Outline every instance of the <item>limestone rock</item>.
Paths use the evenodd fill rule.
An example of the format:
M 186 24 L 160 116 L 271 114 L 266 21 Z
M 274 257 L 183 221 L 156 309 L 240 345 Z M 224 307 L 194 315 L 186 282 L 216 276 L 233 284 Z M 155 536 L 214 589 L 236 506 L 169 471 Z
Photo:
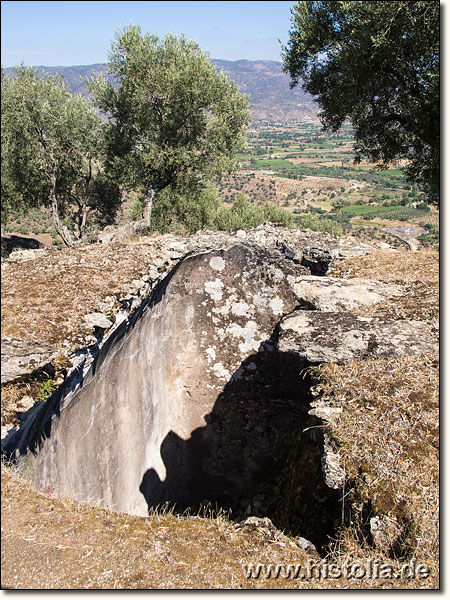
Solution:
M 330 362 L 341 363 L 346 361 L 370 358 L 379 358 L 394 355 L 418 354 L 438 351 L 438 342 L 427 325 L 419 321 L 395 320 L 373 317 L 360 317 L 349 313 L 312 311 L 306 310 L 296 312 L 283 318 L 280 323 L 278 349 L 283 352 L 292 352 L 305 361 L 313 363 Z
M 69 375 L 61 388 L 26 420 L 18 431 L 9 434 L 2 446 L 7 455 L 21 458 L 33 484 L 39 488 L 133 514 L 146 515 L 149 508 L 169 501 L 180 507 L 194 506 L 204 498 L 211 498 L 227 506 L 251 488 L 257 493 L 268 493 L 264 487 L 279 470 L 278 457 L 284 442 L 284 433 L 295 421 L 300 426 L 307 417 L 307 402 L 299 384 L 297 358 L 278 354 L 272 343 L 280 316 L 295 309 L 297 301 L 289 282 L 305 272 L 305 268 L 245 242 L 224 249 L 198 252 L 183 258 L 130 316 L 113 328 L 87 372 L 82 363 Z
M 34 404 L 35 402 L 33 398 L 31 396 L 25 395 L 17 402 L 17 407 L 21 412 L 26 411 L 31 408 Z
M 335 312 L 345 310 L 351 310 L 361 305 L 371 305 L 395 296 L 399 296 L 403 293 L 399 286 L 366 279 L 355 278 L 346 280 L 332 277 L 308 275 L 298 279 L 293 286 L 294 291 L 302 303 L 307 305 L 314 309 L 329 312 Z
M 310 403 L 311 409 L 309 412 L 309 414 L 323 420 L 332 425 L 338 418 L 342 411 L 341 407 L 332 406 L 327 399 L 323 397 L 318 398 Z
M 98 328 L 103 329 L 107 329 L 112 326 L 113 323 L 102 313 L 94 312 L 96 313 L 90 313 L 84 316 L 84 321 L 87 327 L 90 329 Z
M 315 546 L 308 540 L 300 536 L 297 539 L 297 543 L 298 547 L 308 554 L 315 556 L 319 556 L 319 555 Z
M 271 540 L 275 540 L 277 536 L 277 530 L 271 520 L 267 517 L 260 517 L 250 516 L 245 520 L 241 522 L 236 525 L 236 529 L 247 529 L 255 531 L 258 530 L 262 532 L 266 538 Z
M 393 549 L 400 539 L 402 532 L 400 527 L 396 519 L 387 515 L 377 515 L 370 519 L 370 530 L 375 547 L 385 553 L 389 553 Z
M 326 433 L 324 436 L 324 453 L 322 459 L 322 471 L 324 475 L 324 479 L 327 486 L 333 489 L 338 489 L 342 488 L 345 482 L 345 471 L 342 466 L 339 455 L 336 451 L 331 442 L 329 437 Z
M 311 247 L 307 246 L 303 249 L 301 263 L 302 264 L 310 269 L 311 273 L 322 275 L 326 273 L 331 262 L 331 261 L 339 256 L 339 252 L 337 248 L 327 249 L 329 248 Z
M 1 234 L 1 257 L 5 259 L 9 257 L 11 261 L 19 262 L 35 257 L 34 250 L 41 249 L 45 252 L 41 243 L 34 239 L 15 235 L 5 235 Z
M 14 338 L 6 338 L 2 340 L 1 349 L 1 361 L 2 365 L 1 374 L 1 383 L 4 384 L 13 381 L 30 374 L 33 371 L 43 367 L 58 355 L 58 350 L 53 346 L 32 342 L 28 342 Z

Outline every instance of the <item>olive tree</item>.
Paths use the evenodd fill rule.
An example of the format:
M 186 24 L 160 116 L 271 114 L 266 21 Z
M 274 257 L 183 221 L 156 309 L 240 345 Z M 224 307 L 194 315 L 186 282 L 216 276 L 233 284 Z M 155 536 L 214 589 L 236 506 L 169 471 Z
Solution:
M 303 89 L 315 96 L 321 110 L 320 116 L 325 129 L 337 131 L 346 119 L 350 119 L 355 130 L 356 161 L 366 156 L 384 166 L 397 159 L 407 159 L 406 175 L 409 179 L 421 184 L 431 202 L 439 203 L 439 131 L 440 127 L 439 50 L 439 2 L 397 0 L 386 2 L 364 0 L 360 1 L 298 1 L 292 9 L 292 26 L 288 43 L 283 49 L 284 68 L 290 75 L 292 88 L 302 80 Z
M 88 85 L 100 110 L 108 117 L 107 140 L 109 167 L 116 177 L 129 188 L 143 190 L 143 217 L 149 227 L 153 202 L 157 194 L 166 187 L 180 184 L 183 189 L 194 187 L 201 180 L 220 176 L 236 167 L 235 152 L 245 144 L 246 130 L 249 119 L 248 100 L 223 72 L 218 72 L 206 53 L 194 42 L 168 34 L 163 39 L 148 33 L 142 34 L 139 26 L 132 25 L 116 33 L 109 55 L 109 73 L 113 75 L 119 87 L 112 85 L 101 78 L 92 79 Z
M 32 68 L 21 65 L 14 69 L 14 76 L 2 76 L 2 129 L 1 136 L 2 158 L 2 216 L 7 216 L 8 209 L 44 206 L 51 208 L 55 228 L 67 246 L 73 243 L 72 233 L 62 219 L 73 221 L 73 233 L 78 239 L 84 234 L 91 212 L 103 223 L 112 220 L 121 202 L 119 186 L 109 179 L 101 169 L 102 146 L 101 121 L 92 106 L 80 97 L 71 95 L 66 89 L 61 77 L 44 76 L 40 78 Z

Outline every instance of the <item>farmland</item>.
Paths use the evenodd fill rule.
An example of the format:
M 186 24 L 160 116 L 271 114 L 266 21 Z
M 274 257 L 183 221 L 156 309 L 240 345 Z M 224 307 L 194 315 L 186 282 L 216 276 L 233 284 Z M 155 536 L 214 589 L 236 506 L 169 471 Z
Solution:
M 245 154 L 239 155 L 241 172 L 219 182 L 220 196 L 225 203 L 232 203 L 240 192 L 245 194 L 251 202 L 258 204 L 271 202 L 293 213 L 295 223 L 299 226 L 307 226 L 314 221 L 318 226 L 337 234 L 351 233 L 360 237 L 388 241 L 397 245 L 402 243 L 389 235 L 384 229 L 389 226 L 420 225 L 426 229 L 424 243 L 436 243 L 438 239 L 439 223 L 439 212 L 425 204 L 423 193 L 405 180 L 400 164 L 381 169 L 363 159 L 360 164 L 354 164 L 354 143 L 352 129 L 348 124 L 335 134 L 324 132 L 315 122 L 288 126 L 276 126 L 250 129 L 248 136 L 248 146 Z
M 387 242 L 391 245 L 401 246 L 405 243 L 388 231 L 387 227 L 412 225 L 424 227 L 420 240 L 423 245 L 437 245 L 439 237 L 439 211 L 426 205 L 423 193 L 405 180 L 400 165 L 392 165 L 382 171 L 366 161 L 354 165 L 354 143 L 352 129 L 347 125 L 335 134 L 323 132 L 315 122 L 293 125 L 255 125 L 248 131 L 248 143 L 245 152 L 237 156 L 241 168 L 232 175 L 217 182 L 218 195 L 225 206 L 231 207 L 242 193 L 254 206 L 262 206 L 271 203 L 291 213 L 294 226 L 326 231 L 336 235 L 350 234 L 368 240 Z M 36 208 L 27 213 L 20 211 L 15 212 L 4 226 L 4 232 L 32 236 L 45 244 L 62 245 L 53 226 L 50 211 Z M 129 219 L 131 200 L 124 204 L 118 216 L 119 225 Z

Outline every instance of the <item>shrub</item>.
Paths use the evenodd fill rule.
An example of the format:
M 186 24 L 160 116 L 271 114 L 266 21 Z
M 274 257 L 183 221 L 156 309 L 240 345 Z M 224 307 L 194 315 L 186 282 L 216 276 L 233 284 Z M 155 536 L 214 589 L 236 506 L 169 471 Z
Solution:
M 329 233 L 334 236 L 337 237 L 343 234 L 343 230 L 341 226 L 329 219 L 321 218 L 317 218 L 310 214 L 303 216 L 296 216 L 295 221 L 297 226 L 303 229 L 310 229 L 314 231 L 318 231 L 325 232 Z
M 130 217 L 131 221 L 138 221 L 142 218 L 143 206 L 143 202 L 141 198 L 135 197 L 132 202 L 130 208 Z

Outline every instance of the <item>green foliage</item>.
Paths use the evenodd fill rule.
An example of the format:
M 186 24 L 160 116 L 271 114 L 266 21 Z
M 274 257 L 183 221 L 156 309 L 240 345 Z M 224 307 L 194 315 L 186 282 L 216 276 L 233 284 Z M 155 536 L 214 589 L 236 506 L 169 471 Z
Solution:
M 159 193 L 152 212 L 151 228 L 161 233 L 176 232 L 192 234 L 200 230 L 226 230 L 252 228 L 266 222 L 271 222 L 291 226 L 293 218 L 291 213 L 270 203 L 260 206 L 256 206 L 242 193 L 238 193 L 230 207 L 222 206 L 217 189 L 211 183 L 193 188 L 186 189 L 169 186 Z M 136 208 L 133 214 L 137 215 L 142 205 L 141 200 L 136 200 Z
M 307 214 L 305 215 L 300 215 L 295 217 L 295 223 L 299 228 L 306 229 L 310 229 L 313 231 L 327 232 L 336 237 L 343 235 L 343 230 L 341 226 L 337 223 L 330 219 L 326 218 L 315 217 L 311 214 Z
M 19 208 L 26 210 L 43 205 L 52 208 L 56 229 L 66 243 L 70 243 L 70 235 L 65 231 L 60 219 L 67 218 L 74 224 L 77 237 L 82 237 L 90 213 L 101 222 L 111 220 L 121 202 L 119 187 L 101 171 L 99 165 L 102 155 L 101 123 L 92 106 L 81 98 L 68 93 L 61 78 L 44 75 L 40 78 L 32 68 L 21 65 L 14 69 L 15 76 L 6 77 L 2 72 L 2 217 L 7 218 L 11 210 Z
M 283 225 L 287 227 L 291 227 L 293 223 L 293 217 L 291 213 L 271 203 L 265 203 L 263 210 L 264 216 L 264 220 L 267 221 Z
M 138 197 L 136 197 L 132 200 L 130 208 L 130 219 L 133 221 L 138 221 L 142 218 L 143 208 L 143 202 L 142 198 Z
M 57 386 L 56 382 L 52 379 L 48 379 L 43 382 L 39 390 L 38 389 L 37 397 L 39 401 L 46 401 L 57 387 Z
M 423 234 L 419 236 L 417 238 L 421 243 L 424 247 L 436 246 L 439 247 L 439 233 L 429 233 L 427 234 Z
M 263 207 L 253 205 L 244 194 L 239 193 L 231 208 L 223 208 L 218 211 L 215 220 L 215 228 L 222 230 L 242 229 L 255 227 L 266 222 L 279 223 L 288 226 L 292 226 L 293 216 L 287 211 L 270 203 L 266 203 Z
M 216 188 L 210 184 L 206 184 L 185 189 L 174 186 L 167 187 L 158 194 L 152 214 L 151 221 L 151 228 L 162 233 L 179 230 L 184 233 L 192 234 L 199 230 L 206 229 L 215 229 L 215 220 L 221 203 Z
M 246 128 L 249 118 L 247 97 L 240 93 L 238 86 L 230 82 L 223 71 L 218 72 L 205 53 L 194 42 L 168 34 L 164 39 L 148 33 L 142 35 L 140 27 L 132 25 L 116 34 L 109 56 L 109 72 L 119 83 L 118 89 L 100 77 L 87 82 L 98 107 L 110 117 L 106 127 L 108 165 L 112 173 L 131 189 L 145 188 L 144 205 L 150 208 L 155 194 L 166 187 L 181 184 L 195 189 L 201 178 L 217 176 L 236 167 L 235 152 L 245 145 Z
M 291 75 L 292 87 L 303 79 L 303 88 L 315 96 L 322 110 L 321 117 L 324 128 L 336 132 L 348 118 L 352 121 L 355 132 L 357 160 L 365 156 L 385 166 L 399 158 L 406 158 L 409 162 L 405 171 L 408 178 L 421 184 L 430 202 L 439 203 L 439 6 L 439 2 L 397 0 L 389 2 L 367 1 L 300 1 L 292 10 L 292 27 L 288 44 L 283 51 L 284 69 Z

